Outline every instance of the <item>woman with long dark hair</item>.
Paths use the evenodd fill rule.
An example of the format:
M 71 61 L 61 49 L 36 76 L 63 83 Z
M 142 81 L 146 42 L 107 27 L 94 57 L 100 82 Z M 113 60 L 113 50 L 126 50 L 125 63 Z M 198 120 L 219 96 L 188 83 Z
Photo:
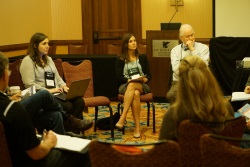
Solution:
M 135 123 L 135 128 L 133 136 L 136 138 L 140 138 L 140 113 L 141 109 L 140 98 L 140 94 L 148 93 L 150 90 L 147 84 L 151 80 L 151 75 L 148 60 L 145 55 L 140 55 L 137 45 L 136 39 L 134 35 L 130 33 L 128 33 L 123 36 L 122 40 L 122 44 L 121 53 L 118 57 L 116 63 L 116 74 L 119 84 L 120 84 L 119 89 L 119 93 L 124 95 L 124 108 L 121 116 L 119 120 L 116 125 L 116 128 L 122 129 L 124 125 L 128 111 L 131 107 Z

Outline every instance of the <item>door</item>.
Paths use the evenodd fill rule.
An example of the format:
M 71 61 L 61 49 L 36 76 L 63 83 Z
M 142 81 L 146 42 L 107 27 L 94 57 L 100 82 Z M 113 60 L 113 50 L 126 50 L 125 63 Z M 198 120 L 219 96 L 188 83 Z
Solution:
M 123 35 L 127 32 L 131 32 L 136 36 L 138 43 L 141 43 L 142 39 L 141 13 L 141 0 L 82 0 L 82 21 L 83 43 L 88 44 L 88 54 L 107 54 L 108 44 L 121 44 L 121 39 Z

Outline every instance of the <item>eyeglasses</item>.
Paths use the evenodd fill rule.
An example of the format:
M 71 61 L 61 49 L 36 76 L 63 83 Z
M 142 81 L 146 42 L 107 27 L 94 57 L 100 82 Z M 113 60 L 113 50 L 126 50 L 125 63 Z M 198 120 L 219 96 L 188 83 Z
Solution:
M 184 38 L 189 39 L 190 37 L 194 37 L 194 34 L 192 34 L 184 36 Z

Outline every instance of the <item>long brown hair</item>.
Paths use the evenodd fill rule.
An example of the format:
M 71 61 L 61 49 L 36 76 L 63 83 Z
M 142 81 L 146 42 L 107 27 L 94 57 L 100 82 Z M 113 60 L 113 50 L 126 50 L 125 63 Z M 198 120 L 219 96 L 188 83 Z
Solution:
M 29 55 L 35 64 L 36 65 L 43 67 L 39 58 L 39 54 L 38 54 L 39 52 L 38 47 L 40 42 L 41 42 L 47 38 L 48 38 L 45 34 L 41 33 L 36 33 L 31 37 L 30 42 L 28 48 L 27 54 Z M 47 64 L 47 55 L 43 55 L 42 60 L 43 58 L 44 63 Z
M 128 47 L 129 39 L 133 36 L 135 36 L 131 33 L 128 33 L 124 34 L 124 35 L 122 39 L 121 51 L 120 58 L 120 59 L 126 62 L 130 61 L 129 60 L 128 51 Z M 138 48 L 136 48 L 135 53 L 135 54 L 138 58 L 139 55 L 139 51 Z
M 180 62 L 179 73 L 178 92 L 176 101 L 173 105 L 173 109 L 177 111 L 175 113 L 183 112 L 190 118 L 197 118 L 201 121 L 210 122 L 223 122 L 226 120 L 226 116 L 228 112 L 225 102 L 223 98 L 223 94 L 221 90 L 217 81 L 207 65 L 200 57 L 196 56 L 187 56 Z M 178 114 L 177 117 L 178 120 Z

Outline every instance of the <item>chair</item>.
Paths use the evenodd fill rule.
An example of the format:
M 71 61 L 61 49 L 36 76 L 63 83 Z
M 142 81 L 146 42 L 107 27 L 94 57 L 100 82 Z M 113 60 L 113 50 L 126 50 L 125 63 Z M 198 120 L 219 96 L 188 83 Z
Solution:
M 7 142 L 5 134 L 4 127 L 2 121 L 0 121 L 0 166 L 3 167 L 12 167 L 12 160 L 11 160 L 9 151 Z
M 153 114 L 152 112 L 153 118 L 153 133 L 155 133 L 155 109 L 153 93 L 146 93 L 148 94 L 144 94 L 140 95 L 140 100 L 141 102 L 145 102 L 147 105 L 147 126 L 149 126 L 150 118 L 150 103 L 151 103 Z M 120 107 L 122 111 L 123 110 L 123 106 L 122 105 L 124 101 L 124 95 L 120 94 L 118 94 L 118 112 L 120 115 Z M 125 132 L 125 126 L 123 126 L 123 135 Z
M 180 167 L 180 149 L 179 144 L 171 140 L 167 141 L 154 143 L 142 144 L 141 145 L 137 144 L 123 145 L 124 144 L 102 142 L 96 140 L 92 140 L 89 146 L 89 151 L 91 163 L 91 167 L 100 167 L 98 166 L 107 167 L 146 167 L 144 166 L 151 167 Z M 153 145 L 154 147 L 145 152 L 142 151 L 144 146 Z M 137 147 L 142 145 L 142 149 Z
M 98 106 L 105 106 L 109 107 L 110 113 L 110 117 L 111 135 L 112 139 L 114 139 L 113 120 L 113 114 L 112 109 L 110 104 L 110 100 L 107 97 L 103 96 L 94 96 L 93 76 L 92 66 L 92 62 L 89 60 L 84 60 L 78 65 L 72 65 L 67 62 L 64 62 L 62 63 L 64 75 L 65 80 L 68 86 L 69 86 L 71 82 L 75 80 L 79 80 L 83 79 L 90 78 L 91 80 L 89 84 L 88 88 L 83 98 L 85 102 L 85 106 L 88 107 L 95 107 L 95 118 L 94 131 L 96 131 L 96 124 L 98 116 Z
M 108 44 L 107 47 L 107 53 L 110 54 L 115 54 L 119 55 L 121 52 L 121 45 Z
M 61 78 L 65 77 L 64 76 L 62 64 L 62 61 L 63 63 L 62 59 L 58 58 L 56 59 L 53 60 L 53 61 Z
M 24 84 L 23 84 L 21 75 L 19 69 L 22 59 L 16 59 L 18 60 L 13 61 L 15 62 L 9 63 L 9 69 L 12 71 L 10 76 L 9 79 L 9 86 L 20 86 L 21 91 L 22 90 L 25 89 Z
M 55 45 L 51 45 L 49 48 L 48 55 L 55 55 L 56 53 L 57 46 Z
M 194 122 L 189 120 L 185 120 L 180 123 L 178 131 L 178 142 L 180 145 L 182 149 L 181 154 L 181 158 L 184 165 L 185 166 L 201 166 L 200 148 L 199 144 L 200 138 L 203 134 L 210 133 L 215 133 L 210 127 L 215 124 L 212 122 L 202 123 L 204 122 Z M 239 138 L 242 137 L 244 130 L 246 126 L 246 121 L 244 117 L 239 117 L 234 119 L 226 121 L 225 127 L 222 131 L 216 133 L 218 134 L 226 136 L 237 137 Z
M 250 163 L 250 148 L 242 148 L 231 144 L 230 142 L 250 142 L 250 140 L 238 138 L 231 138 L 219 135 L 209 134 L 205 134 L 200 138 L 201 156 L 202 166 L 205 167 L 222 167 L 226 166 L 235 167 L 248 167 Z
M 69 45 L 68 48 L 68 54 L 87 54 L 88 46 L 89 45 L 86 44 L 82 45 L 76 45 L 78 46 L 74 45 Z

